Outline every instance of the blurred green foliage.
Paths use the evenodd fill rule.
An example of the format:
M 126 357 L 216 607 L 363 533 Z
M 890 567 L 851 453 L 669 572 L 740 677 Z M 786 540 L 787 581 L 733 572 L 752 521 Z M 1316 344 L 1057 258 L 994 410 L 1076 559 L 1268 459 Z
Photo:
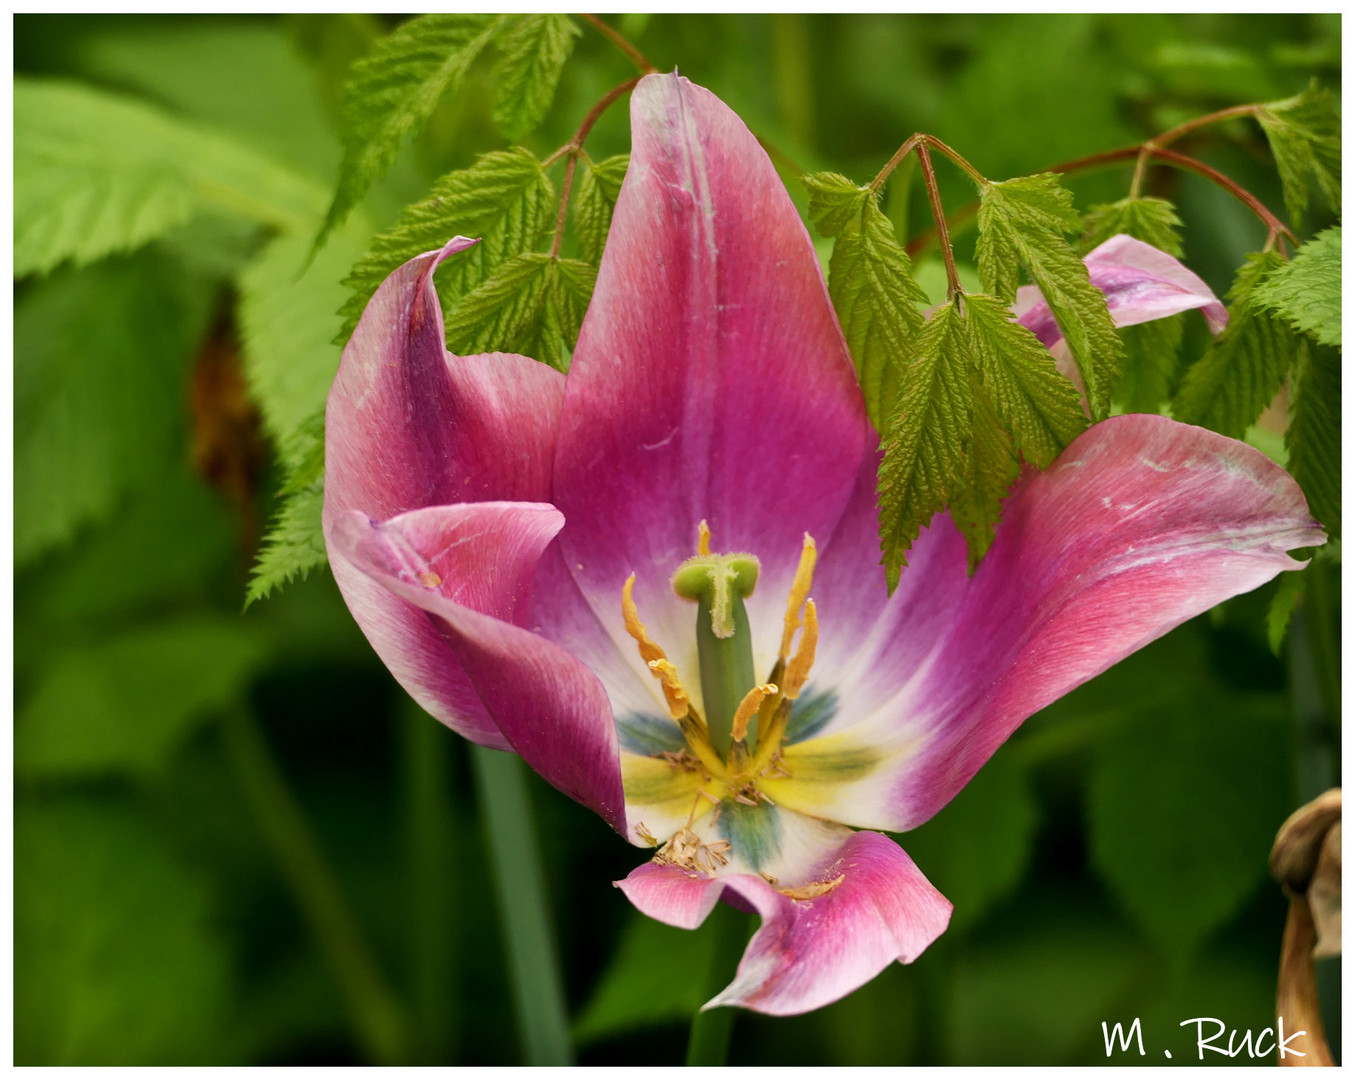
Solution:
M 317 256 L 306 261 L 342 158 L 337 126 L 346 69 L 398 21 L 349 15 L 281 18 L 17 16 L 16 176 L 43 198 L 15 209 L 34 230 L 15 234 L 15 1060 L 21 1064 L 346 1063 L 373 1060 L 335 948 L 287 881 L 250 759 L 226 735 L 242 716 L 262 732 L 264 749 L 362 941 L 372 985 L 400 1008 L 392 1058 L 409 1061 L 511 1064 L 521 1060 L 466 746 L 411 707 L 365 643 L 324 571 L 241 613 L 247 575 L 281 480 L 302 468 L 337 355 L 344 279 L 371 239 L 447 172 L 502 147 L 489 59 L 478 60 Z M 951 930 L 910 967 L 896 966 L 845 1000 L 807 1017 L 739 1016 L 730 1060 L 743 1064 L 1092 1063 L 1105 1060 L 1100 1024 L 1142 1017 L 1147 1042 L 1186 1060 L 1191 1015 L 1259 1029 L 1268 1023 L 1285 901 L 1264 870 L 1271 835 L 1291 808 L 1339 780 L 1339 558 L 1321 557 L 1286 594 L 1294 625 L 1278 660 L 1268 648 L 1264 615 L 1275 584 L 1186 626 L 1029 721 L 952 804 L 901 843 L 957 908 Z M 794 166 L 868 178 L 914 130 L 940 136 L 992 177 L 1015 176 L 1140 139 L 1212 109 L 1299 93 L 1313 76 L 1340 92 L 1339 15 L 651 16 L 609 19 L 655 62 L 714 89 L 769 143 L 802 210 Z M 677 1063 L 709 963 L 708 929 L 690 935 L 643 920 L 611 886 L 637 859 L 600 821 L 532 777 L 544 862 L 581 1061 Z M 1186 260 L 1221 294 L 1264 230 L 1229 198 L 1193 176 L 1155 169 L 1149 187 L 1178 206 Z M 624 55 L 583 26 L 542 126 L 524 141 L 540 158 L 563 144 L 602 94 L 632 73 Z M 1203 135 L 1190 149 L 1276 208 L 1285 198 L 1259 129 L 1240 122 Z M 892 182 L 887 212 L 906 237 L 928 225 L 922 190 Z M 593 162 L 629 150 L 624 108 L 606 112 L 588 140 Z M 1071 178 L 1080 207 L 1125 196 L 1124 168 Z M 940 180 L 950 210 L 973 192 L 943 161 Z M 962 275 L 972 274 L 971 240 L 958 237 Z M 1339 1016 L 1339 987 L 1323 983 L 1329 1017 Z M 1186 353 L 1202 351 L 1199 328 L 1186 324 Z M 1331 224 L 1311 205 L 1312 233 Z

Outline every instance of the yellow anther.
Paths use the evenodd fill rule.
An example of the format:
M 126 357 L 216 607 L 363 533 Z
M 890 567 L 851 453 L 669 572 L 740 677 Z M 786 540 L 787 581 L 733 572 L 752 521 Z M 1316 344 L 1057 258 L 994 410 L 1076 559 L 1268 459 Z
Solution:
M 804 627 L 797 651 L 787 664 L 783 682 L 785 698 L 793 700 L 798 697 L 807 679 L 815 658 L 818 635 L 818 625 L 816 607 L 814 600 L 810 599 L 805 602 L 804 615 Z
M 801 555 L 790 591 L 785 619 L 779 658 L 784 661 L 789 657 L 792 641 L 796 632 L 802 624 L 800 610 L 805 601 L 811 587 L 816 558 L 816 548 L 814 540 L 809 534 L 805 533 Z
M 680 720 L 686 717 L 689 711 L 689 697 L 682 686 L 674 665 L 665 658 L 648 661 L 648 666 L 654 675 L 660 682 L 673 719 Z
M 673 719 L 680 720 L 688 716 L 690 709 L 689 696 L 682 686 L 675 667 L 667 660 L 665 651 L 652 640 L 640 619 L 633 598 L 633 590 L 636 574 L 630 574 L 623 587 L 622 604 L 625 630 L 638 644 L 641 657 L 661 684 Z
M 698 529 L 698 555 L 706 556 L 710 554 L 710 546 L 711 532 L 707 522 L 704 518 L 700 523 Z
M 633 572 L 627 579 L 623 587 L 622 605 L 625 628 L 628 634 L 637 641 L 642 659 L 648 664 L 667 658 L 664 650 L 650 639 L 646 629 L 639 617 L 637 608 L 633 600 L 633 589 L 636 576 Z
M 732 722 L 731 739 L 735 742 L 740 742 L 746 739 L 749 723 L 760 707 L 764 699 L 779 692 L 776 684 L 766 683 L 752 688 L 744 697 L 737 708 Z

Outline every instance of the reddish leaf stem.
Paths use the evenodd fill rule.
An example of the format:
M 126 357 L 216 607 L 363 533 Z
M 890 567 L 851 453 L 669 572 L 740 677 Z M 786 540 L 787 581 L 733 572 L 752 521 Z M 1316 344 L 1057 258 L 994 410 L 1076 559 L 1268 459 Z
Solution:
M 953 251 L 950 243 L 948 226 L 930 154 L 934 148 L 948 157 L 981 186 L 989 181 L 961 155 L 939 139 L 926 133 L 914 133 L 896 152 L 872 181 L 869 189 L 876 194 L 894 170 L 912 150 L 916 150 L 920 161 L 923 177 L 936 226 L 935 231 L 944 259 L 948 282 L 948 300 L 963 291 L 960 284 Z
M 940 194 L 931 160 L 928 141 L 924 139 L 918 142 L 917 149 L 922 172 L 936 226 L 939 244 L 943 257 L 947 274 L 948 288 L 947 299 L 952 299 L 962 291 L 960 284 Z
M 584 20 L 592 25 L 622 51 L 640 70 L 644 74 L 652 73 L 658 70 L 651 62 L 622 35 L 595 15 L 586 13 L 579 13 L 578 17 Z
M 594 106 L 586 116 L 570 141 L 545 160 L 543 166 L 549 166 L 564 156 L 569 156 L 562 182 L 560 199 L 556 225 L 550 253 L 553 258 L 558 257 L 564 231 L 567 209 L 577 168 L 578 157 L 585 141 L 592 128 L 610 105 L 633 88 L 643 76 L 636 76 L 609 90 Z
M 1167 149 L 1151 142 L 1097 153 L 1055 165 L 1043 171 L 1064 174 L 1083 172 L 1113 166 L 1145 154 L 1178 168 L 1193 172 L 1226 190 L 1255 213 L 1268 229 L 1268 243 L 1282 236 L 1297 243 L 1291 230 L 1253 195 L 1230 178 L 1197 159 Z M 909 256 L 915 256 L 937 242 L 939 234 L 935 229 L 922 234 L 906 245 Z M 949 217 L 949 225 L 954 226 L 966 221 L 977 213 L 979 202 L 975 200 Z

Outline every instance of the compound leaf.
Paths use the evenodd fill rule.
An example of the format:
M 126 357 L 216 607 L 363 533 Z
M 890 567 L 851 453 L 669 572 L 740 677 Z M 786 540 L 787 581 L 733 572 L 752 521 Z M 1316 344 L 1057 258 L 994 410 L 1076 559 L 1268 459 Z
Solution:
M 1330 537 L 1339 538 L 1341 534 L 1341 355 L 1329 346 L 1305 346 L 1300 350 L 1290 423 L 1284 438 L 1289 452 L 1289 469 L 1305 491 L 1313 516 L 1324 525 Z
M 595 280 L 595 268 L 576 260 L 563 260 L 547 254 L 527 252 L 506 260 L 483 283 L 466 295 L 447 316 L 447 339 L 452 351 L 464 354 L 491 351 L 505 351 L 531 356 L 561 370 L 565 367 L 562 350 L 573 345 Z
M 87 264 L 114 253 L 129 251 L 174 229 L 205 209 L 223 210 L 285 229 L 309 226 L 322 210 L 324 195 L 319 186 L 230 138 L 187 124 L 146 103 L 73 83 L 16 78 L 14 93 L 14 276 L 48 272 L 63 261 Z
M 520 139 L 539 124 L 550 107 L 562 69 L 581 30 L 567 14 L 552 13 L 510 16 L 497 33 L 496 42 L 503 54 L 495 69 L 497 80 L 493 119 L 508 140 Z
M 1024 266 L 1050 306 L 1085 384 L 1093 419 L 1102 419 L 1109 413 L 1110 395 L 1123 351 L 1103 295 L 1091 283 L 1087 268 L 1061 234 L 1081 229 L 1081 221 L 1072 204 L 1072 195 L 1059 185 L 1057 175 L 1047 173 L 988 184 L 981 187 L 977 251 L 978 269 L 986 287 L 1006 304 L 1015 299 L 1019 266 Z
M 904 387 L 888 423 L 883 442 L 884 456 L 878 478 L 881 538 L 884 564 L 890 589 L 897 584 L 906 553 L 924 525 L 951 500 L 964 492 L 969 482 L 969 464 L 965 444 L 973 424 L 968 336 L 957 299 L 934 311 L 913 342 L 912 357 L 905 372 Z
M 629 155 L 616 155 L 596 164 L 582 153 L 580 157 L 574 208 L 574 224 L 581 254 L 584 260 L 595 265 L 599 263 L 610 226 L 612 215 L 629 162 Z
M 1149 244 L 1178 258 L 1184 253 L 1179 233 L 1182 223 L 1172 203 L 1159 197 L 1124 198 L 1114 203 L 1095 206 L 1088 211 L 1084 223 L 1085 235 L 1077 248 L 1084 254 L 1114 236 L 1124 234 Z
M 305 488 L 287 495 L 264 541 L 252 573 L 244 606 L 266 597 L 298 577 L 304 579 L 312 569 L 327 564 L 327 554 L 322 530 L 323 486 L 322 479 Z
M 1269 140 L 1282 183 L 1286 205 L 1295 226 L 1299 225 L 1308 205 L 1310 173 L 1333 210 L 1339 216 L 1341 204 L 1341 154 L 1340 121 L 1332 94 L 1314 83 L 1297 96 L 1267 105 L 1256 116 Z
M 454 93 L 475 59 L 492 37 L 497 26 L 496 16 L 458 13 L 423 15 L 408 21 L 376 44 L 370 55 L 353 64 L 341 107 L 344 146 L 337 189 L 316 241 L 316 249 L 392 164 L 406 135 L 422 127 L 445 94 Z
M 1172 414 L 1179 421 L 1204 426 L 1234 438 L 1241 438 L 1247 427 L 1257 419 L 1277 393 L 1293 363 L 1298 339 L 1283 319 L 1253 303 L 1254 290 L 1261 281 L 1284 265 L 1284 258 L 1274 251 L 1249 255 L 1229 294 L 1229 324 L 1209 345 L 1203 357 L 1190 368 L 1173 403 Z
M 1342 282 L 1341 267 L 1341 227 L 1337 226 L 1320 233 L 1297 251 L 1292 261 L 1275 269 L 1253 292 L 1252 301 L 1254 305 L 1277 312 L 1298 330 L 1309 335 L 1321 345 L 1341 347 Z
M 970 348 L 984 388 L 1005 428 L 1012 433 L 1023 458 L 1043 469 L 1087 426 L 1077 392 L 1070 380 L 1060 373 L 1053 358 L 1030 330 L 1011 319 L 1009 311 L 995 298 L 981 294 L 964 296 L 965 319 L 969 332 Z
M 927 295 L 913 280 L 910 260 L 895 236 L 892 224 L 880 209 L 876 194 L 836 174 L 818 174 L 805 180 L 810 192 L 810 216 L 822 235 L 836 237 L 828 275 L 829 292 L 856 367 L 870 418 L 878 430 L 885 430 L 898 398 L 903 359 L 911 354 L 924 319 L 917 305 L 927 303 Z
M 357 263 L 344 283 L 353 292 L 341 310 L 344 320 L 338 341 L 345 344 L 373 293 L 393 270 L 417 255 L 442 247 L 453 235 L 480 238 L 480 243 L 444 263 L 435 277 L 444 309 L 451 308 L 461 296 L 481 283 L 492 270 L 508 256 L 528 250 L 550 229 L 554 189 L 537 159 L 524 149 L 515 148 L 483 154 L 471 167 L 446 174 L 435 186 L 429 198 L 408 208 L 390 231 L 374 238 L 367 254 Z

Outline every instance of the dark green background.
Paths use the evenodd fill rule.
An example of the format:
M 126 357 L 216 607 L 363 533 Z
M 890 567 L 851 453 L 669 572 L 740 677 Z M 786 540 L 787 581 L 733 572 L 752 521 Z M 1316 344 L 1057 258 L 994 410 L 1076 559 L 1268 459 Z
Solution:
M 353 912 L 376 973 L 408 1017 L 407 1060 L 507 1064 L 521 1061 L 467 746 L 414 709 L 370 651 L 324 571 L 239 614 L 248 572 L 281 473 L 238 386 L 228 379 L 241 345 L 238 278 L 270 236 L 239 218 L 208 217 L 128 255 L 15 284 L 16 532 L 15 619 L 15 1052 L 17 1063 L 337 1063 L 369 1060 L 334 977 L 265 838 L 293 799 Z M 1339 779 L 1334 686 L 1340 567 L 1316 567 L 1280 659 L 1266 645 L 1264 616 L 1273 585 L 1199 618 L 1028 722 L 949 808 L 901 843 L 956 907 L 951 929 L 912 967 L 895 966 L 846 1000 L 805 1018 L 738 1017 L 730 1060 L 757 1064 L 1064 1063 L 1105 1061 L 1100 1022 L 1142 1018 L 1150 1061 L 1195 1061 L 1189 1017 L 1212 1016 L 1240 1029 L 1269 1026 L 1285 900 L 1264 869 L 1274 831 L 1292 809 Z M 995 179 L 1133 142 L 1212 109 L 1294 94 L 1314 75 L 1339 92 L 1340 16 L 795 16 L 609 18 L 655 61 L 715 90 L 779 151 L 778 161 L 868 179 L 915 129 L 937 134 Z M 340 155 L 333 116 L 345 66 L 394 22 L 348 16 L 287 19 L 17 17 L 15 69 L 117 90 L 225 132 L 331 187 Z M 580 1061 L 678 1063 L 716 928 L 687 934 L 641 919 L 611 885 L 641 858 L 602 823 L 533 777 L 531 785 Z M 491 86 L 478 67 L 364 205 L 370 230 L 382 227 L 444 172 L 501 143 L 489 120 Z M 1160 171 L 1149 186 L 1179 203 L 1188 261 L 1220 294 L 1265 233 L 1243 208 L 1196 178 Z M 563 143 L 595 100 L 631 72 L 623 56 L 585 27 L 544 128 L 527 141 L 541 155 Z M 1280 209 L 1278 181 L 1257 129 L 1238 123 L 1187 147 Z M 594 159 L 628 149 L 624 108 L 611 110 L 588 143 Z M 1126 169 L 1075 179 L 1080 206 L 1125 194 Z M 887 209 L 906 236 L 930 224 L 919 185 L 907 199 L 890 192 Z M 1337 970 L 1322 965 L 1329 1035 L 1339 1045 Z M 939 179 L 952 209 L 973 198 L 965 179 L 942 163 Z M 43 492 L 68 495 L 55 523 Z

